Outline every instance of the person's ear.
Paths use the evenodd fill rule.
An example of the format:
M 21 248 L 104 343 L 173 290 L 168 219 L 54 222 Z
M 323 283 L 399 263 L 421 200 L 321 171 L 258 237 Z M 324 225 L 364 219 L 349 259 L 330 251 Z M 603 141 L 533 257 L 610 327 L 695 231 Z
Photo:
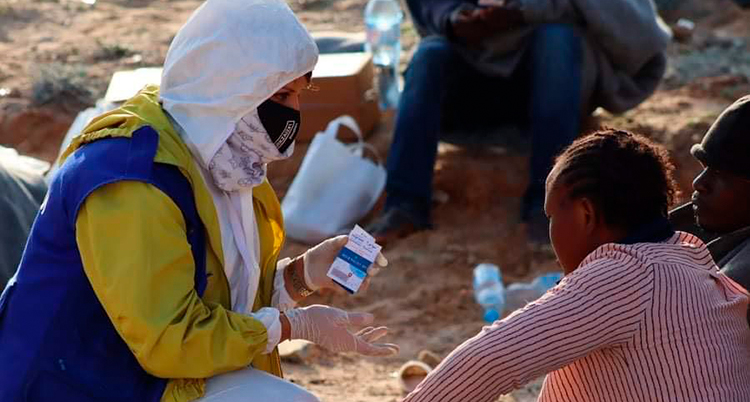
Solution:
M 592 234 L 596 230 L 599 218 L 598 213 L 593 203 L 589 198 L 584 197 L 579 200 L 579 208 L 582 224 L 587 234 Z

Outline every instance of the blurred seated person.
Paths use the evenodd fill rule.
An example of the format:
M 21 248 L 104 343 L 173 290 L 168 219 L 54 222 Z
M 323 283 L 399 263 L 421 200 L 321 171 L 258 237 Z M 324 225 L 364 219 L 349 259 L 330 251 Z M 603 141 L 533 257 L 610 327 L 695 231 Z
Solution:
M 0 293 L 4 289 L 8 281 L 15 273 L 19 264 L 33 222 L 46 194 L 47 187 L 43 179 L 43 174 L 50 166 L 45 162 L 18 155 L 15 150 L 0 146 L 0 221 L 2 225 L 0 232 Z
M 502 124 L 519 125 L 531 139 L 530 181 L 522 205 L 522 221 L 529 223 L 530 240 L 543 244 L 548 244 L 547 223 L 542 210 L 545 178 L 550 171 L 553 157 L 578 136 L 582 118 L 599 106 L 616 113 L 633 108 L 647 98 L 659 84 L 666 67 L 665 49 L 670 39 L 670 32 L 661 24 L 651 0 L 569 0 L 552 2 L 539 0 L 508 0 L 497 6 L 479 6 L 477 0 L 407 0 L 416 27 L 423 37 L 406 71 L 404 91 L 399 103 L 394 136 L 387 163 L 388 176 L 384 211 L 368 228 L 382 244 L 431 227 L 431 211 L 433 172 L 441 130 L 443 112 L 460 110 L 460 124 L 468 126 L 478 119 L 489 117 Z
M 693 182 L 694 191 L 691 202 L 678 208 L 671 212 L 670 219 L 677 228 L 697 235 L 708 243 L 708 248 L 721 271 L 746 289 L 750 289 L 750 158 L 750 96 L 745 96 L 726 109 L 709 130 L 700 144 L 694 145 L 691 150 L 692 155 L 700 161 L 704 168 Z

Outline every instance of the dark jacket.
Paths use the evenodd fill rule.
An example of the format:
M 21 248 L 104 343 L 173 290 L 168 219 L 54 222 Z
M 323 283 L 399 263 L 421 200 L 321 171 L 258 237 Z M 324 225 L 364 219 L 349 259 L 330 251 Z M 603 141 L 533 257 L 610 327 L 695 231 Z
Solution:
M 706 243 L 711 254 L 722 272 L 746 289 L 750 289 L 750 227 L 746 227 L 725 235 L 718 235 L 706 232 L 697 226 L 694 219 L 692 204 L 688 203 L 670 212 L 670 219 L 675 229 L 688 232 L 697 236 Z
M 476 4 L 477 0 L 406 0 L 410 12 L 415 25 L 421 36 L 438 35 L 449 36 L 449 26 L 448 22 L 452 13 L 464 4 Z
M 666 48 L 671 38 L 671 33 L 657 15 L 651 0 L 518 0 L 527 24 L 522 27 L 499 32 L 487 38 L 477 47 L 464 46 L 460 41 L 453 41 L 460 54 L 479 71 L 486 75 L 507 77 L 511 75 L 520 61 L 531 33 L 541 24 L 567 24 L 576 27 L 584 38 L 581 94 L 583 103 L 589 111 L 598 105 L 614 113 L 625 111 L 637 105 L 651 95 L 658 85 L 666 69 Z M 417 30 L 422 36 L 435 35 L 451 37 L 449 21 L 453 12 L 461 8 L 475 8 L 478 0 L 406 0 Z
M 0 222 L 2 226 L 0 230 L 0 293 L 4 288 L 7 282 L 15 273 L 20 261 L 33 222 L 47 191 L 47 187 L 40 172 L 36 173 L 20 165 L 18 157 L 4 154 L 0 156 Z

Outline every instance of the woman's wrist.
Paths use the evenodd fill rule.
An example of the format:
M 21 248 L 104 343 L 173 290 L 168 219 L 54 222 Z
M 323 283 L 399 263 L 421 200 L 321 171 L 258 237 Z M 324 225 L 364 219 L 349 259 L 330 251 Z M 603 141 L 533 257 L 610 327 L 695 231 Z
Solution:
M 293 260 L 289 265 L 284 268 L 284 276 L 285 288 L 292 299 L 297 302 L 303 299 L 313 293 L 313 290 L 309 288 L 305 282 L 304 275 L 304 258 L 301 255 Z
M 281 333 L 280 342 L 291 339 L 291 326 L 290 322 L 288 318 L 284 312 L 280 312 L 279 316 L 279 320 L 281 325 Z

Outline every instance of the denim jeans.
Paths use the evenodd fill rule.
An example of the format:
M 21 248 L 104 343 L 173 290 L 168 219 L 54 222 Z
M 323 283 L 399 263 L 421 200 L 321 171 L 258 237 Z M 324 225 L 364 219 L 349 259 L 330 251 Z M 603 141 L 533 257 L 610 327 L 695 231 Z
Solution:
M 440 135 L 444 101 L 464 107 L 468 106 L 492 116 L 501 123 L 516 123 L 523 127 L 531 137 L 530 184 L 526 192 L 521 213 L 524 219 L 542 211 L 545 191 L 544 185 L 546 177 L 552 166 L 553 158 L 579 134 L 581 113 L 582 39 L 570 25 L 550 24 L 540 26 L 532 35 L 523 59 L 511 77 L 494 77 L 484 76 L 463 60 L 446 38 L 437 36 L 425 38 L 418 46 L 405 75 L 405 83 L 396 118 L 394 135 L 387 162 L 388 171 L 386 209 L 397 208 L 409 215 L 419 227 L 429 227 L 432 195 L 433 172 Z

